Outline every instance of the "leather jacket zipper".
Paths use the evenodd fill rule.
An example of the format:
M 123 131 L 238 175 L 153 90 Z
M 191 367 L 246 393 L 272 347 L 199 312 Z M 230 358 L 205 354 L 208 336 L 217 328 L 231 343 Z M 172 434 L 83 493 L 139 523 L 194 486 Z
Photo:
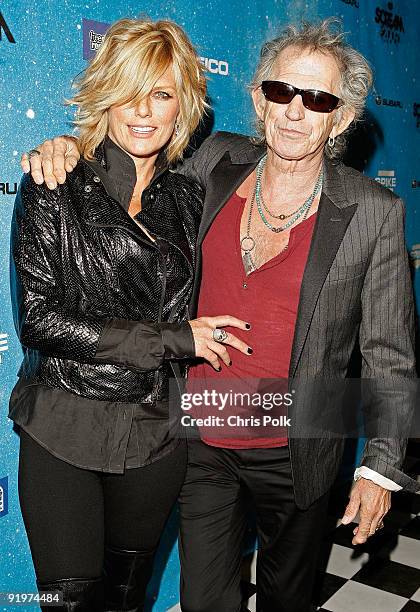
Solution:
M 163 253 L 161 249 L 158 245 L 159 238 L 154 242 L 151 240 L 147 240 L 140 236 L 138 232 L 134 232 L 129 228 L 124 226 L 112 224 L 103 224 L 87 221 L 88 224 L 94 227 L 99 227 L 104 228 L 108 227 L 113 228 L 117 228 L 127 232 L 137 239 L 140 239 L 143 243 L 153 247 L 157 251 L 162 263 L 162 291 L 159 306 L 157 322 L 161 324 L 166 291 L 167 279 L 166 253 Z M 158 369 L 155 372 L 151 395 L 152 397 L 152 401 L 156 401 L 159 384 L 159 380 L 161 373 Z M 172 245 L 179 250 L 183 256 L 183 254 L 177 245 Z M 159 245 L 165 244 L 165 241 L 160 241 Z M 174 371 L 175 378 L 177 379 L 176 373 Z M 177 380 L 178 387 L 181 391 Z

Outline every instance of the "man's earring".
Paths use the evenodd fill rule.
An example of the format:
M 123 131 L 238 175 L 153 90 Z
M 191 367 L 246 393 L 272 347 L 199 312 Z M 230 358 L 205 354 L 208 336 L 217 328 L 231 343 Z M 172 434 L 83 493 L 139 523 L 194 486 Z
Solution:
M 331 148 L 333 148 L 335 144 L 335 137 L 333 136 L 334 137 L 329 136 L 328 143 Z

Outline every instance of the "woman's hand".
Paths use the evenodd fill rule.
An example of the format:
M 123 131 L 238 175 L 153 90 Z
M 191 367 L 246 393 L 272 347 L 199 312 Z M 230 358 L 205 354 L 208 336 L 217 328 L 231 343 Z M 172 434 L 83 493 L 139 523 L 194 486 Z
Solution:
M 247 323 L 229 315 L 225 315 L 214 317 L 201 317 L 197 319 L 189 321 L 193 334 L 195 346 L 196 356 L 203 358 L 211 364 L 215 370 L 221 371 L 220 359 L 227 365 L 231 365 L 231 359 L 226 346 L 226 344 L 248 355 L 252 354 L 252 349 L 245 343 L 232 334 L 228 332 L 226 338 L 223 342 L 216 342 L 213 337 L 213 331 L 217 328 L 221 328 L 226 326 L 235 327 L 244 330 L 248 330 L 252 327 Z
M 58 184 L 63 184 L 66 179 L 66 173 L 72 171 L 75 167 L 80 159 L 80 155 L 77 144 L 77 139 L 70 136 L 60 136 L 51 140 L 47 140 L 28 153 L 26 151 L 21 157 L 21 166 L 24 173 L 30 172 L 35 183 L 40 185 L 45 181 L 49 189 L 55 189 Z M 34 153 L 37 150 L 39 154 Z

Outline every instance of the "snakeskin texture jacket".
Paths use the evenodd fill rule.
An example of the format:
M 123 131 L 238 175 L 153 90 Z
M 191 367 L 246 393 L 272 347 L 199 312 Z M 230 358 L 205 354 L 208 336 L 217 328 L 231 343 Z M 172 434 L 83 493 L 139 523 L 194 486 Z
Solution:
M 202 206 L 202 189 L 188 179 L 167 169 L 165 163 L 158 166 L 151 184 L 142 194 L 142 211 L 133 219 L 127 214 L 128 204 L 123 192 L 136 178 L 123 166 L 133 164 L 126 154 L 119 169 L 119 182 L 108 178 L 103 144 L 98 148 L 94 162 L 81 161 L 63 185 L 52 191 L 35 184 L 29 175 L 23 178 L 16 201 L 12 226 L 12 295 L 16 328 L 24 351 L 24 358 L 19 374 L 22 387 L 39 385 L 61 390 L 92 400 L 111 402 L 154 402 L 166 397 L 171 361 L 194 356 L 194 343 L 190 326 L 186 322 L 194 270 L 194 251 Z M 12 396 L 10 417 L 22 422 L 30 420 L 30 406 L 14 401 Z M 137 223 L 141 223 L 156 241 L 150 239 Z

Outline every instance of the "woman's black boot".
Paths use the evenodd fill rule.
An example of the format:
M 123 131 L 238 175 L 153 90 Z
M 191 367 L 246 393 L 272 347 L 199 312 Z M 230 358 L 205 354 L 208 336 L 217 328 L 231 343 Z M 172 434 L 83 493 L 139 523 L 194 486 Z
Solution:
M 50 582 L 37 582 L 38 590 L 40 593 L 45 592 L 45 597 L 48 602 L 49 597 L 46 592 L 58 592 L 60 595 L 61 602 L 52 608 L 51 604 L 47 606 L 42 605 L 42 601 L 40 601 L 40 606 L 42 611 L 50 612 L 57 609 L 64 612 L 103 612 L 104 608 L 104 588 L 103 577 L 94 579 L 88 579 L 66 578 Z M 54 598 L 51 603 L 54 603 Z
M 127 612 L 142 612 L 145 600 L 146 589 L 152 573 L 153 568 L 154 552 L 134 551 L 130 551 L 107 547 L 105 550 L 104 573 L 105 579 L 105 598 L 106 602 L 105 607 L 106 612 L 126 611 Z

